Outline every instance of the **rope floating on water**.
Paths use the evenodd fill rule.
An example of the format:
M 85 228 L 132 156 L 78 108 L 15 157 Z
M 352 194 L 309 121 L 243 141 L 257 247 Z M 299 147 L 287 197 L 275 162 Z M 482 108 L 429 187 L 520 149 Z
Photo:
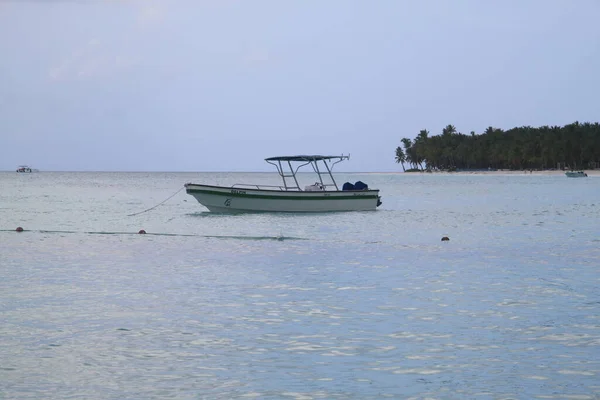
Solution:
M 142 229 L 137 232 L 109 231 L 78 231 L 56 230 L 48 230 L 26 229 L 21 228 L 21 230 L 9 229 L 0 229 L 0 232 L 26 232 L 48 234 L 77 234 L 100 235 L 147 235 L 158 236 L 181 237 L 198 237 L 212 239 L 225 239 L 248 240 L 254 241 L 267 240 L 281 241 L 296 240 L 312 240 L 307 238 L 288 236 L 284 236 L 280 235 L 276 236 L 254 236 L 232 235 L 212 235 L 190 234 L 171 233 L 151 232 Z
M 165 203 L 180 192 L 180 191 L 184 189 L 186 187 L 181 187 L 181 188 L 166 199 L 160 203 L 154 206 L 143 211 L 136 213 L 130 214 L 127 216 L 133 216 L 141 214 L 152 210 Z

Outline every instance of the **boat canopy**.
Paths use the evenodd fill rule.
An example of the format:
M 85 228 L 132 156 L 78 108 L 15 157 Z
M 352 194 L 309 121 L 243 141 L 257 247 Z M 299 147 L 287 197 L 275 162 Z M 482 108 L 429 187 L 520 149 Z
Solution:
M 334 156 L 312 155 L 298 155 L 294 156 L 283 156 L 266 158 L 265 161 L 289 161 L 308 162 L 325 160 L 338 159 L 342 160 L 345 159 L 349 159 L 349 156 Z
M 266 162 L 273 165 L 277 168 L 278 172 L 282 179 L 285 190 L 301 190 L 296 175 L 298 170 L 306 165 L 310 164 L 317 175 L 319 179 L 318 185 L 324 190 L 327 186 L 335 186 L 335 190 L 339 190 L 332 173 L 333 167 L 338 163 L 349 159 L 349 155 L 343 155 L 337 156 L 309 155 L 283 156 L 266 158 Z M 323 181 L 323 175 L 327 175 L 331 182 L 328 184 Z M 299 166 L 293 167 L 291 162 L 302 162 Z M 322 164 L 323 171 L 320 170 L 319 163 Z M 286 179 L 292 178 L 290 182 Z M 332 163 L 331 160 L 337 160 Z M 331 166 L 327 164 L 330 162 Z

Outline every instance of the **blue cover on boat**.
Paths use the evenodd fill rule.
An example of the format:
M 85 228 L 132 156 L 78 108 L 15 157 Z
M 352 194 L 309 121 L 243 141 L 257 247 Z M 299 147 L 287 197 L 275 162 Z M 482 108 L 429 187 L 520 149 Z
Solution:
M 364 183 L 361 181 L 357 181 L 354 185 L 354 190 L 368 190 L 368 185 Z
M 342 190 L 345 191 L 351 190 L 355 190 L 355 188 L 353 184 L 349 182 L 347 182 L 343 184 Z

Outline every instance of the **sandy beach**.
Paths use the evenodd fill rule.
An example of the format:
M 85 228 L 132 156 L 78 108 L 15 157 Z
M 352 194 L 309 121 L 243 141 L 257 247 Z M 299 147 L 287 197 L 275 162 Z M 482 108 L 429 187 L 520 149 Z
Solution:
M 462 171 L 450 172 L 444 171 L 422 172 L 405 172 L 401 171 L 395 172 L 356 172 L 354 173 L 373 174 L 401 174 L 405 175 L 432 174 L 443 174 L 466 175 L 498 175 L 507 176 L 512 175 L 516 176 L 531 175 L 560 176 L 565 176 L 566 171 L 558 170 L 527 171 L 505 170 L 486 171 L 480 170 L 475 171 Z M 583 170 L 589 177 L 594 176 L 600 176 L 600 170 Z
M 498 170 L 496 171 L 469 171 L 447 172 L 438 172 L 441 173 L 447 173 L 465 175 L 548 175 L 565 176 L 566 171 L 558 170 L 526 171 L 504 170 Z M 600 176 L 600 170 L 582 170 L 589 176 Z

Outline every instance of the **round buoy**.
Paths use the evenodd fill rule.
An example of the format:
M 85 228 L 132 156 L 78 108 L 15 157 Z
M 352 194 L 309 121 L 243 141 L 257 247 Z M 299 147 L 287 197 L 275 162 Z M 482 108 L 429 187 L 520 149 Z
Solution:
M 441 238 L 441 241 L 449 241 L 450 240 L 449 237 L 445 236 Z
M 146 234 L 146 231 L 142 229 L 143 230 L 141 230 L 137 233 L 142 234 Z
M 20 226 L 16 228 L 16 232 L 23 232 L 24 231 L 22 227 L 20 227 Z

